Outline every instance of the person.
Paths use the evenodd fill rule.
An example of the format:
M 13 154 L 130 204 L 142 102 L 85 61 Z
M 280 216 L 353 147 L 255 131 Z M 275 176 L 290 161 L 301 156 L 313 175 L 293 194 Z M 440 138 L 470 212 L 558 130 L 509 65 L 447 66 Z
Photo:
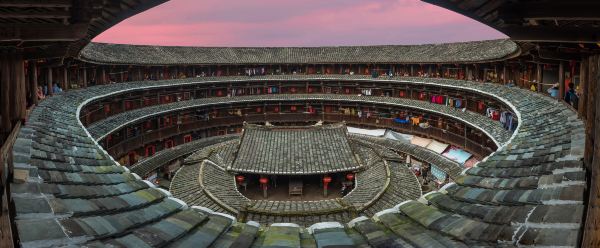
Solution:
M 530 90 L 534 92 L 538 91 L 537 90 L 536 85 L 536 80 L 534 80 L 532 84 L 530 86 Z
M 48 95 L 48 84 L 44 84 L 43 87 L 43 95 L 46 96 Z
M 51 84 L 54 86 L 52 87 L 53 93 L 58 93 L 62 92 L 62 89 L 55 83 Z
M 38 86 L 36 92 L 36 93 L 38 100 L 42 100 L 45 99 L 45 95 L 43 91 L 41 86 Z
M 507 85 L 505 86 L 510 87 L 514 87 L 515 85 L 513 80 L 509 80 Z
M 421 171 L 421 175 L 423 179 L 425 185 L 426 183 L 427 185 L 429 172 L 430 169 L 428 165 L 425 165 Z
M 577 109 L 578 105 L 578 101 L 579 99 L 574 88 L 575 88 L 573 83 L 569 83 L 568 86 L 569 88 L 566 94 L 564 99 L 565 101 L 576 109 Z
M 550 88 L 546 91 L 550 94 L 550 96 L 554 98 L 558 98 L 559 88 L 559 86 L 557 82 L 556 84 L 555 84 Z

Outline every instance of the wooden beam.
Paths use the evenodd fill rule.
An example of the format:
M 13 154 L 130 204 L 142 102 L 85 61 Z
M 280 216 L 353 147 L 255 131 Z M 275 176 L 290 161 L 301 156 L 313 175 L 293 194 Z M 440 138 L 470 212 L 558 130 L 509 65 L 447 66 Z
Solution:
M 56 24 L 4 24 L 0 26 L 0 41 L 9 41 L 13 40 L 22 41 L 75 41 L 86 37 L 89 24 L 74 24 L 70 25 Z
M 572 43 L 595 43 L 600 41 L 600 28 L 586 27 L 579 27 L 543 26 L 535 26 L 523 27 L 512 26 L 504 28 L 498 30 L 503 32 L 514 40 L 521 41 L 546 41 Z
M 38 7 L 49 8 L 54 7 L 65 8 L 70 7 L 73 1 L 74 0 L 2 0 L 0 3 L 0 7 L 27 7 L 25 8 L 34 7 Z
M 27 10 L 18 9 L 2 12 L 2 18 L 8 18 L 31 19 L 35 18 L 46 19 L 53 18 L 62 19 L 71 18 L 71 13 L 65 10 L 55 9 L 44 11 L 35 11 Z
M 517 22 L 521 23 L 525 20 L 600 20 L 600 16 L 598 14 L 598 9 L 600 9 L 600 1 L 557 1 L 535 2 L 521 2 L 506 4 L 499 8 L 498 9 L 499 20 L 501 19 L 508 23 Z

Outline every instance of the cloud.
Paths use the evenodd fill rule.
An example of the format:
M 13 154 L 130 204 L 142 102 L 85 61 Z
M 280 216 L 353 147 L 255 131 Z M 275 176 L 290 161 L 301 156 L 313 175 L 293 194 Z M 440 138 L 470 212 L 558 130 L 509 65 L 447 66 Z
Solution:
M 506 37 L 497 31 L 459 14 L 416 0 L 379 0 L 375 1 L 353 0 L 305 0 L 301 1 L 289 0 L 173 0 L 130 18 L 101 34 L 93 41 L 102 42 L 137 44 L 200 46 L 316 46 L 435 43 L 502 38 Z

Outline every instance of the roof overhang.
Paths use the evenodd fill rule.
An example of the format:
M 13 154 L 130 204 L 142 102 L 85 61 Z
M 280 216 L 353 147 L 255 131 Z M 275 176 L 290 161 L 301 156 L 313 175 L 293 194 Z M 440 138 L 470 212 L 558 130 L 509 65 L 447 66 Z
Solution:
M 38 59 L 64 57 L 73 57 L 96 36 L 118 23 L 132 16 L 169 0 L 47 0 L 43 1 L 35 0 L 6 0 L 0 2 L 0 51 L 17 51 L 23 54 L 25 59 Z
M 464 15 L 489 26 L 505 34 L 515 41 L 531 41 L 535 42 L 542 41 L 574 43 L 596 43 L 600 41 L 600 1 L 564 1 L 542 0 L 536 1 L 514 0 L 498 0 L 494 1 L 478 0 L 421 0 L 425 2 L 430 3 Z

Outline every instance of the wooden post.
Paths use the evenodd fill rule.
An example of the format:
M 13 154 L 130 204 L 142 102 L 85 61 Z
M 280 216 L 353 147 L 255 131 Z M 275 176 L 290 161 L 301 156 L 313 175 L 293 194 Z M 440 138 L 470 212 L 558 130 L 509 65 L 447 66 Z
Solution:
M 63 67 L 63 83 L 64 87 L 63 90 L 66 90 L 70 88 L 69 86 L 68 73 L 68 69 L 65 65 L 65 67 Z
M 580 85 L 581 94 L 579 102 L 578 112 L 580 117 L 584 119 L 587 117 L 586 114 L 588 103 L 587 105 L 588 97 L 588 87 L 589 83 L 587 81 L 588 59 L 582 59 L 581 63 L 580 64 L 580 80 L 579 87 Z
M 30 97 L 32 101 L 32 104 L 37 105 L 38 103 L 37 90 L 38 86 L 37 77 L 37 66 L 36 62 L 32 60 L 28 62 L 29 70 L 28 68 L 29 78 L 29 83 L 31 91 L 30 92 Z
M 471 77 L 471 71 L 469 66 L 467 64 L 465 67 L 465 80 L 469 80 L 473 79 Z
M 53 80 L 52 69 L 51 67 L 48 67 L 47 74 L 47 91 L 48 95 L 52 95 L 53 93 L 52 84 Z
M 502 83 L 505 84 L 507 83 L 507 73 L 506 62 L 503 66 L 502 75 Z
M 565 87 L 564 69 L 564 62 L 560 61 L 562 62 L 559 62 L 559 73 L 558 77 L 559 89 L 559 96 L 558 94 L 559 99 L 563 100 L 565 95 L 565 91 L 566 85 Z
M 14 54 L 10 54 L 8 59 L 10 68 L 10 80 L 11 90 L 10 95 L 11 117 L 11 121 L 13 124 L 20 119 L 20 115 L 20 107 L 21 109 L 19 95 L 20 88 L 18 76 L 18 71 L 16 57 Z
M 591 149 L 592 153 L 588 153 L 587 140 L 591 137 L 587 136 L 588 130 L 592 130 L 593 135 L 590 139 L 595 140 L 600 140 L 600 132 L 593 132 L 596 126 L 600 126 L 600 113 L 595 113 L 593 120 L 590 120 L 589 115 L 586 121 L 586 152 L 585 159 L 586 163 L 591 160 L 590 164 L 586 164 L 588 172 L 591 172 L 589 195 L 585 224 L 581 247 L 594 247 L 600 242 L 598 233 L 600 228 L 597 221 L 600 216 L 600 211 L 598 207 L 600 204 L 600 197 L 597 196 L 600 194 L 600 184 L 597 183 L 600 178 L 600 142 L 596 142 L 592 141 L 593 145 Z M 589 63 L 588 83 L 589 81 L 591 86 L 598 84 L 598 77 L 600 72 L 599 65 L 600 65 L 599 60 L 600 56 L 591 56 Z M 596 101 L 589 102 L 588 113 L 598 111 L 600 111 L 600 100 L 600 91 L 593 91 L 594 95 L 587 95 L 592 99 Z M 592 124 L 592 126 L 587 125 Z
M 107 82 L 106 74 L 106 70 L 105 70 L 104 66 L 102 66 L 101 73 L 101 84 L 106 84 Z
M 595 132 L 595 128 L 594 124 L 596 112 L 594 107 L 597 100 L 595 94 L 598 89 L 598 79 L 597 81 L 598 70 L 597 66 L 598 60 L 598 56 L 590 56 L 588 59 L 588 78 L 587 105 L 588 107 L 586 111 L 586 142 L 585 149 L 584 162 L 588 169 L 591 170 L 592 158 L 594 145 L 595 141 L 593 139 Z
M 22 120 L 26 118 L 27 102 L 27 97 L 26 86 L 27 84 L 25 75 L 24 60 L 22 54 L 16 54 L 15 63 L 15 67 L 17 75 L 16 76 L 18 87 L 17 95 L 18 103 L 18 117 L 17 115 L 18 120 Z
M 542 74 L 542 68 L 541 64 L 536 64 L 536 79 L 537 85 L 536 84 L 537 89 L 537 92 L 542 92 L 541 85 L 543 79 Z
M 10 64 L 9 66 L 7 55 L 2 55 L 0 62 L 0 106 L 1 124 L 1 133 L 5 135 L 9 134 L 12 128 L 11 118 L 11 107 L 9 99 L 10 97 L 10 93 L 12 90 L 10 82 Z
M 87 69 L 85 68 L 83 68 L 83 88 L 87 88 Z
M 11 91 L 9 94 L 9 98 L 11 109 L 11 121 L 15 123 L 24 118 L 26 114 L 26 97 L 25 86 L 24 65 L 22 55 L 9 55 L 10 79 Z

